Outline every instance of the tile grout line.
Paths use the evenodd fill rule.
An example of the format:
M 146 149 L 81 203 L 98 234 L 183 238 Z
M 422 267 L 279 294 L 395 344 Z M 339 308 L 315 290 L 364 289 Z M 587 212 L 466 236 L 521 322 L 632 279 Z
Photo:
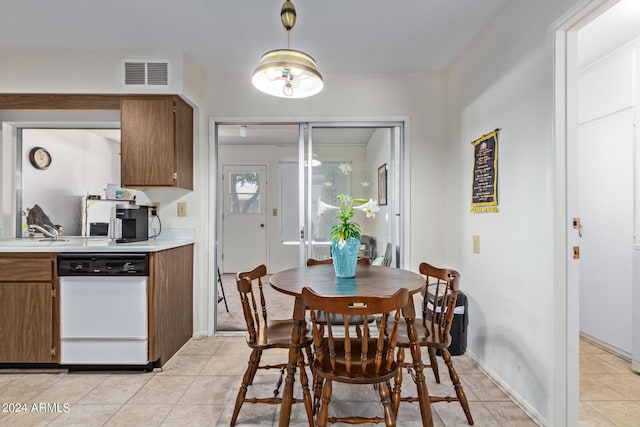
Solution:
M 140 392 L 140 391 L 156 374 L 155 372 L 151 372 L 151 374 L 147 380 L 148 381 L 145 381 L 143 385 L 141 385 L 139 389 L 127 399 L 128 400 L 121 404 L 117 411 L 106 420 L 102 425 L 103 426 L 107 425 L 131 400 L 136 394 Z

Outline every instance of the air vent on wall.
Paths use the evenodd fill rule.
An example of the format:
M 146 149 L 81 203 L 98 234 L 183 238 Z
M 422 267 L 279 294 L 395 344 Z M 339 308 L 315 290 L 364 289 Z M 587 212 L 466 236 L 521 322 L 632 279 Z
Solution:
M 128 87 L 135 86 L 168 86 L 169 78 L 169 62 L 160 60 L 149 61 L 139 60 L 123 60 L 124 70 L 124 86 Z

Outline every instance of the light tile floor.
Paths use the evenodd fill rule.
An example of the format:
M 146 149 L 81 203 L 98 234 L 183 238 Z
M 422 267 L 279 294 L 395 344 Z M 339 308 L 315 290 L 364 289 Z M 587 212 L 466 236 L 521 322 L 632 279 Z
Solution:
M 632 371 L 629 361 L 586 339 L 581 337 L 580 349 L 580 425 L 605 427 L 618 426 L 640 426 L 640 376 Z
M 242 336 L 217 336 L 191 340 L 162 368 L 149 373 L 128 371 L 118 372 L 24 373 L 0 373 L 0 426 L 229 426 L 236 394 L 249 356 L 249 350 Z M 536 426 L 534 422 L 494 384 L 488 378 L 468 356 L 454 356 L 454 363 L 461 376 L 476 426 Z M 359 387 L 355 389 L 335 383 L 330 412 L 359 411 L 363 414 L 381 412 L 377 394 L 372 387 Z M 279 408 L 275 405 L 261 405 L 245 404 L 240 414 L 237 426 L 277 426 Z M 468 425 L 458 402 L 433 404 L 435 426 L 461 426 Z M 258 372 L 253 387 L 255 394 L 270 395 L 279 374 L 271 370 Z M 397 426 L 408 427 L 421 425 L 418 404 L 402 403 Z M 452 389 L 445 366 L 440 365 L 442 385 L 429 380 L 428 387 L 431 393 Z M 291 426 L 306 426 L 306 416 L 302 403 L 293 406 Z M 286 351 L 272 350 L 269 361 L 286 360 Z M 590 410 L 598 411 L 597 405 Z
M 0 370 L 0 426 L 203 426 L 228 425 L 238 387 L 249 353 L 243 337 L 220 336 L 192 340 L 165 366 L 150 373 L 130 371 L 110 372 L 31 373 Z M 640 426 L 640 376 L 630 371 L 629 362 L 582 338 L 581 343 L 581 389 L 580 426 Z M 476 426 L 532 426 L 537 425 L 466 356 L 454 356 L 454 363 L 461 376 Z M 366 413 L 380 410 L 377 395 L 371 388 L 351 388 L 336 383 L 330 411 L 343 412 L 357 410 Z M 245 405 L 240 414 L 238 426 L 268 426 L 277 425 L 279 411 L 276 405 Z M 435 426 L 465 426 L 466 421 L 458 403 L 433 404 Z M 397 426 L 420 426 L 418 405 L 402 403 Z M 254 390 L 257 394 L 269 395 L 279 374 L 268 371 L 257 374 Z M 441 391 L 449 392 L 451 384 L 441 364 L 442 384 L 435 384 L 427 371 L 428 389 L 435 394 Z M 291 426 L 306 425 L 304 407 L 294 404 Z M 286 358 L 286 352 L 278 351 L 267 357 L 273 362 Z

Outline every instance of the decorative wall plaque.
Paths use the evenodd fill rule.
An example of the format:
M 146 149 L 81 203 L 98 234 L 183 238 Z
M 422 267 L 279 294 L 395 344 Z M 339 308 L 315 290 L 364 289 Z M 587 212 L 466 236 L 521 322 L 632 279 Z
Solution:
M 495 129 L 494 131 L 481 137 L 477 140 L 472 142 L 474 149 L 474 158 L 472 188 L 471 212 L 475 213 L 494 212 L 498 212 L 497 186 L 498 156 L 498 148 L 497 131 L 500 129 Z

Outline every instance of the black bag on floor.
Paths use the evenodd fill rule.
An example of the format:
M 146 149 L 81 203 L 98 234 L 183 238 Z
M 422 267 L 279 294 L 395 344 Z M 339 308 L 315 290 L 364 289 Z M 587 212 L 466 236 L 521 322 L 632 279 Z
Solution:
M 468 308 L 468 301 L 466 295 L 459 291 L 456 302 L 456 307 L 454 311 L 454 317 L 452 321 L 450 334 L 452 338 L 452 341 L 448 349 L 451 355 L 461 355 L 465 353 L 467 345 Z
M 466 296 L 463 292 L 458 292 L 454 314 L 451 326 L 450 334 L 452 338 L 451 343 L 448 349 L 451 355 L 462 355 L 465 353 L 467 345 L 468 308 L 468 301 Z M 439 308 L 435 311 L 438 313 L 437 317 L 438 319 L 440 310 Z M 428 310 L 428 316 L 431 316 L 431 310 Z M 441 351 L 437 350 L 436 354 L 440 355 Z M 431 307 L 431 303 L 429 303 L 429 307 Z

